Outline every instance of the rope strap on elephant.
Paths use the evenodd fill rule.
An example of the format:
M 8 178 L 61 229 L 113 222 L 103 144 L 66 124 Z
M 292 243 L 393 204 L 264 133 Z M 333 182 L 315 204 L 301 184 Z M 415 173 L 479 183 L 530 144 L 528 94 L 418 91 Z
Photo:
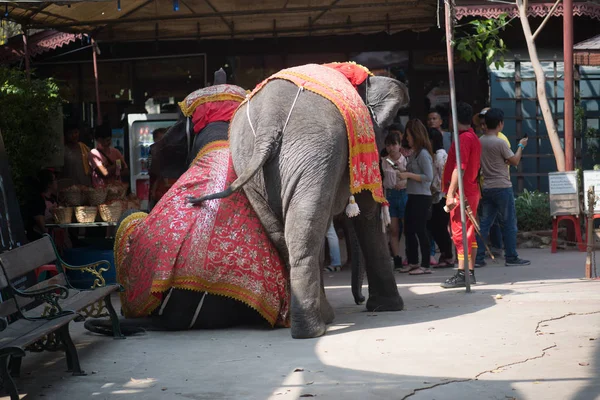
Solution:
M 329 100 L 337 107 L 345 121 L 348 138 L 349 148 L 350 192 L 355 194 L 367 189 L 371 192 L 374 200 L 380 203 L 387 203 L 383 191 L 379 165 L 379 158 L 371 116 L 365 104 L 355 88 L 368 77 L 369 73 L 367 69 L 354 63 L 336 63 L 323 65 L 311 64 L 282 70 L 263 81 L 251 93 L 248 100 L 257 93 L 270 81 L 276 79 L 284 79 L 315 93 Z
M 192 207 L 187 204 L 187 196 L 201 196 L 223 190 L 236 179 L 227 141 L 217 141 L 209 144 L 202 149 L 188 170 L 164 196 L 149 215 L 135 214 L 129 217 L 120 225 L 115 242 L 115 256 L 119 281 L 126 290 L 120 295 L 125 317 L 140 317 L 149 315 L 161 304 L 164 294 L 171 288 L 191 290 L 229 297 L 244 303 L 254 309 L 272 325 L 287 326 L 289 313 L 289 297 L 287 271 L 243 191 L 238 192 L 227 198 L 207 201 L 202 207 Z

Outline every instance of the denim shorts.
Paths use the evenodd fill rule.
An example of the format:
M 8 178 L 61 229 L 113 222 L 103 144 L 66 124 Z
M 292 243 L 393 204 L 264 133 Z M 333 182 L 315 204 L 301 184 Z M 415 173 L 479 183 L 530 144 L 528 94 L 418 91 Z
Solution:
M 404 217 L 407 200 L 408 198 L 406 189 L 397 190 L 395 189 L 386 189 L 386 198 L 390 205 L 389 208 L 391 218 L 396 218 L 403 219 Z

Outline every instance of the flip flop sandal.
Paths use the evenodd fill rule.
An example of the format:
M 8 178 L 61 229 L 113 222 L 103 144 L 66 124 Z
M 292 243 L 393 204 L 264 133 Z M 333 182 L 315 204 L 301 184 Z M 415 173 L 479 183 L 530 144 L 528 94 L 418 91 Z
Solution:
M 410 265 L 408 265 L 400 269 L 397 269 L 398 272 L 402 273 L 406 273 L 421 268 L 420 266 Z
M 409 275 L 417 275 L 432 274 L 432 271 L 429 269 L 427 269 L 420 267 L 409 272 Z

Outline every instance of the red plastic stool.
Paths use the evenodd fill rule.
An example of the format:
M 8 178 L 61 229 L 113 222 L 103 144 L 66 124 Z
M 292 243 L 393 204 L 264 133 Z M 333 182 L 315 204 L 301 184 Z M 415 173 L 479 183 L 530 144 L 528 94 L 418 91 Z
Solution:
M 553 217 L 552 241 L 551 250 L 552 254 L 557 252 L 558 235 L 558 225 L 561 220 L 571 221 L 574 226 L 576 237 L 579 249 L 582 253 L 586 251 L 586 244 L 583 242 L 582 237 L 580 225 L 580 217 L 571 215 L 564 215 L 560 216 Z
M 44 265 L 40 267 L 35 270 L 36 278 L 39 282 L 39 277 L 42 272 L 48 272 L 51 278 L 52 277 L 58 275 L 58 271 L 55 265 L 51 264 L 49 265 Z

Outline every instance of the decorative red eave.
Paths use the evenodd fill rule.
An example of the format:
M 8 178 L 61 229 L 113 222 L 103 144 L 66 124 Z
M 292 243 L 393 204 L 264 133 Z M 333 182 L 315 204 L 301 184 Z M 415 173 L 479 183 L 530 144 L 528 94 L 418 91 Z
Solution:
M 28 49 L 30 57 L 36 56 L 45 52 L 53 50 L 68 44 L 82 38 L 82 34 L 76 34 L 53 31 L 44 31 L 35 34 L 28 38 Z M 16 61 L 24 56 L 24 51 L 22 41 L 19 39 L 0 48 L 0 63 L 11 63 Z
M 475 5 L 455 6 L 455 12 L 456 18 L 460 19 L 464 17 L 473 17 L 496 18 L 505 13 L 512 17 L 518 16 L 518 10 L 516 5 L 506 4 L 495 4 L 493 5 Z M 596 4 L 588 2 L 576 2 L 573 6 L 573 16 L 584 16 L 600 20 L 600 4 Z M 528 16 L 533 17 L 545 17 L 555 3 L 530 3 L 528 10 Z M 563 16 L 563 6 L 561 3 L 553 13 L 553 16 Z

